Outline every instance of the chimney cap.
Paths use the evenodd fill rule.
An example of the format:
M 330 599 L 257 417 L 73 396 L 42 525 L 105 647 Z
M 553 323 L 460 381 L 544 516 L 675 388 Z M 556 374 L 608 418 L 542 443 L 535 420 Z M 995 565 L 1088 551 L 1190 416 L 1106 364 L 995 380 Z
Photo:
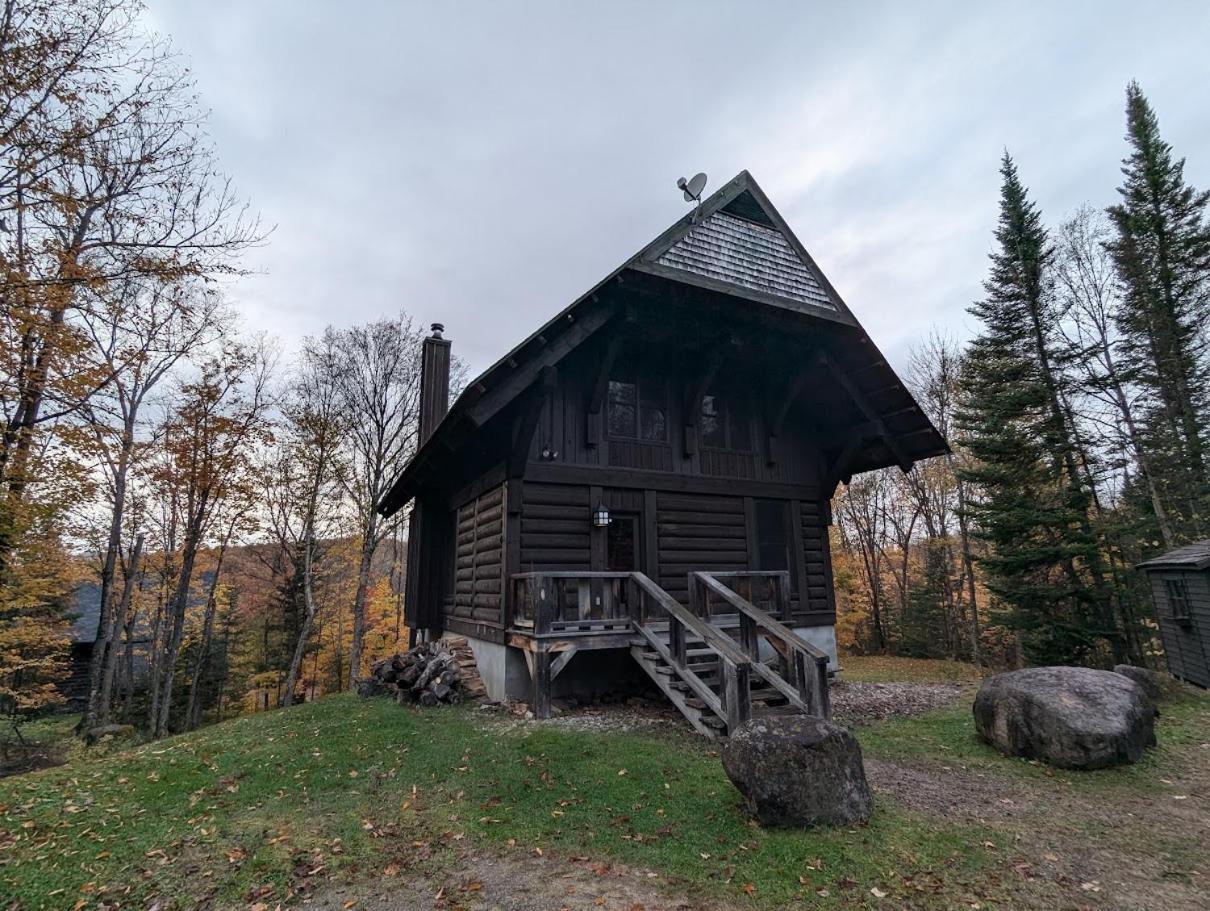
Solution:
M 442 333 L 444 330 L 444 324 L 437 322 L 431 323 L 431 329 L 433 334 L 432 337 L 438 339 L 442 338 Z

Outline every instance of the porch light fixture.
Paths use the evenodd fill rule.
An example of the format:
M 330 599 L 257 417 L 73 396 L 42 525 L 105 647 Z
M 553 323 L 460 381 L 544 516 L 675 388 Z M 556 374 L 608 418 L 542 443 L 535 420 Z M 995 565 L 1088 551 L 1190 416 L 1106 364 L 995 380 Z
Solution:
M 611 520 L 609 512 L 605 505 L 602 501 L 592 513 L 592 523 L 594 527 L 603 528 L 608 526 Z

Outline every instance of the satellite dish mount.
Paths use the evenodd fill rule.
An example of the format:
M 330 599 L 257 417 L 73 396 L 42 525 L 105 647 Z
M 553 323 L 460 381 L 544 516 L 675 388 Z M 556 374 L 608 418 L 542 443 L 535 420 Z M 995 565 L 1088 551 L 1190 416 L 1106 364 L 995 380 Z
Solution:
M 701 197 L 707 181 L 707 174 L 699 172 L 689 180 L 683 177 L 677 179 L 677 187 L 683 191 L 684 201 L 696 203 L 691 221 L 696 222 L 701 204 Z

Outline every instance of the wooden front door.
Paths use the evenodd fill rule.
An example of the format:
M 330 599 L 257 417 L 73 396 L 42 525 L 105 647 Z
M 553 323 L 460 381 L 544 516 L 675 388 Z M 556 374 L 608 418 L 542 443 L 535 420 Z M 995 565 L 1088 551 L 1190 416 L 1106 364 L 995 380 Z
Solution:
M 624 513 L 612 515 L 606 534 L 606 570 L 614 572 L 632 572 L 640 569 L 639 555 L 640 535 L 640 524 L 638 515 Z

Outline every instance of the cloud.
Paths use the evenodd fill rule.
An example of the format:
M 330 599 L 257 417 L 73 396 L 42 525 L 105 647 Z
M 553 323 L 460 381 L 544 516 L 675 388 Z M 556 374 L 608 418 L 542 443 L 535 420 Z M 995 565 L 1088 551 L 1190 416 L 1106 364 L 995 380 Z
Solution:
M 962 336 L 973 329 L 964 309 L 979 294 L 995 215 L 999 155 L 1008 147 L 1051 223 L 1083 201 L 1111 203 L 1122 151 L 1122 93 L 1127 79 L 1139 77 L 1196 184 L 1210 185 L 1210 130 L 1201 101 L 1210 70 L 1199 40 L 1210 27 L 1210 7 L 1192 3 L 1145 20 L 1130 3 L 1020 4 L 1004 9 L 907 4 L 696 3 L 318 4 L 152 1 L 147 20 L 190 56 L 224 164 L 276 232 L 230 292 L 251 325 L 281 335 L 287 347 L 329 323 L 348 324 L 405 308 L 423 322 L 443 320 L 461 356 L 477 369 L 487 365 L 683 214 L 674 178 L 706 169 L 715 188 L 745 166 L 751 170 L 891 360 L 902 365 L 909 347 L 936 325 Z

